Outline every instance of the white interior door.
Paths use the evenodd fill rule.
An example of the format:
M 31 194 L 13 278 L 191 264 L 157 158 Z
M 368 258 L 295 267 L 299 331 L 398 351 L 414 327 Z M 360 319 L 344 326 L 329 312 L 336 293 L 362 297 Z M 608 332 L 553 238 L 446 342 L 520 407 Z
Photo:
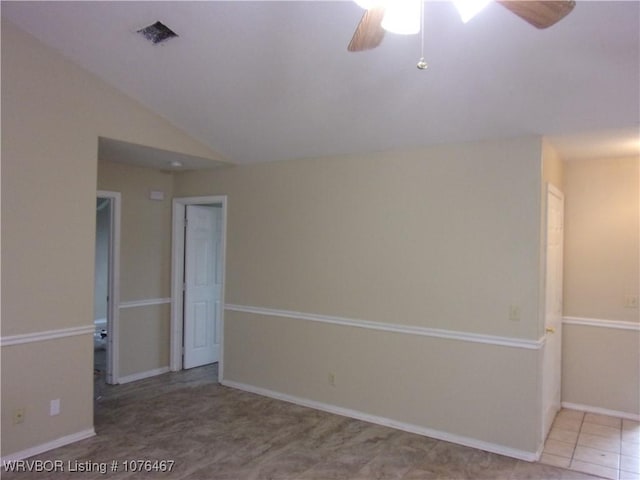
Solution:
M 221 252 L 222 210 L 221 206 L 186 205 L 185 253 L 184 331 L 184 355 L 183 364 L 184 368 L 191 368 L 219 361 L 220 345 L 219 336 L 221 312 L 222 272 Z
M 546 437 L 556 414 L 561 405 L 561 363 L 562 341 L 563 277 L 563 237 L 564 197 L 561 191 L 549 185 L 547 191 L 546 265 L 545 300 L 545 336 L 543 376 L 543 408 L 544 436 Z

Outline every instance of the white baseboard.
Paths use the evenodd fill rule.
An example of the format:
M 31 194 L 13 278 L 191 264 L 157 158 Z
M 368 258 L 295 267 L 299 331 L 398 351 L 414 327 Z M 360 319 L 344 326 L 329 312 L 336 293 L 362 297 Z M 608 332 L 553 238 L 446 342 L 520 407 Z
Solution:
M 449 433 L 420 426 L 397 421 L 389 418 L 372 415 L 358 411 L 290 395 L 234 381 L 222 380 L 221 383 L 226 386 L 287 402 L 359 420 L 429 437 L 491 452 L 527 461 L 537 461 L 542 452 L 531 452 L 517 449 L 472 438 Z
M 562 402 L 562 407 L 564 408 L 586 412 L 611 416 L 627 419 L 638 421 L 640 421 L 640 414 L 636 414 L 632 413 L 619 411 L 598 407 L 568 402 Z
M 0 464 L 4 465 L 4 462 L 22 460 L 69 444 L 95 436 L 95 430 L 92 428 L 72 434 L 41 444 L 6 456 L 0 459 Z
M 169 366 L 147 371 L 121 377 L 118 378 L 118 383 L 123 384 L 132 382 L 152 377 L 166 373 L 170 371 Z

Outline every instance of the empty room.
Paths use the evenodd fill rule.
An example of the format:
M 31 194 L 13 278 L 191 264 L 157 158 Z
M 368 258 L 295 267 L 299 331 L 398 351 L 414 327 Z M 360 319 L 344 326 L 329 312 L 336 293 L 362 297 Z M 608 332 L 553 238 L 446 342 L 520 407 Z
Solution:
M 346 478 L 350 479 L 491 478 L 640 479 L 640 1 L 407 1 L 17 2 L 1 1 L 2 172 L 1 473 L 8 478 Z

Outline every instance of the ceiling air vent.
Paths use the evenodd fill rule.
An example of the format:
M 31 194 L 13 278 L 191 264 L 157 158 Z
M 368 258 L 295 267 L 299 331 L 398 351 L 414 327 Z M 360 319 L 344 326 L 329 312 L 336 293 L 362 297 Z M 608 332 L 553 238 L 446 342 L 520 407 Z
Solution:
M 173 37 L 177 37 L 178 35 L 168 27 L 160 22 L 158 21 L 153 24 L 143 28 L 136 32 L 143 35 L 147 39 L 153 43 L 157 44 L 166 40 Z

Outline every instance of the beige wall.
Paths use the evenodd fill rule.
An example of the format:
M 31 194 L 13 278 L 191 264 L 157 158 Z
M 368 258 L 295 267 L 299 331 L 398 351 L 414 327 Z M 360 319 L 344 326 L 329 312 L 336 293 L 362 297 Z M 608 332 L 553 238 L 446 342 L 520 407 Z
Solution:
M 10 454 L 70 435 L 87 432 L 93 428 L 93 371 L 92 367 L 93 353 L 92 334 L 19 345 L 7 346 L 1 348 L 2 374 L 2 456 Z M 14 408 L 23 408 L 25 413 L 24 424 L 13 425 Z M 50 400 L 60 399 L 61 414 L 49 417 Z
M 563 190 L 564 165 L 560 157 L 554 147 L 549 142 L 547 139 L 543 139 L 542 147 L 543 149 L 543 181 L 551 184 L 557 188 Z
M 176 196 L 228 194 L 228 222 L 226 303 L 342 317 L 377 322 L 493 335 L 537 341 L 542 333 L 539 311 L 539 256 L 542 155 L 540 138 L 524 138 L 507 141 L 476 143 L 356 157 L 327 158 L 244 166 L 216 172 L 184 173 L 176 176 Z M 504 347 L 309 322 L 227 310 L 225 325 L 225 380 L 321 402 L 520 451 L 532 453 L 540 446 L 539 371 L 540 350 Z M 520 306 L 521 320 L 509 320 L 509 305 Z M 331 370 L 336 374 L 337 386 L 329 389 L 326 377 Z
M 93 318 L 93 283 L 98 135 L 207 158 L 217 158 L 216 153 L 174 128 L 164 120 L 72 64 L 2 18 L 2 337 L 91 325 Z M 2 347 L 2 456 L 10 454 L 92 428 L 92 337 L 88 334 L 61 339 Z M 27 406 L 25 422 L 16 426 L 11 421 L 14 409 Z M 61 415 L 48 417 L 49 400 L 61 398 Z
M 358 328 L 227 311 L 225 319 L 225 379 L 327 405 L 339 407 L 433 431 L 431 437 L 441 434 L 460 437 L 454 440 L 491 450 L 497 446 L 512 450 L 500 452 L 517 456 L 537 450 L 536 433 L 540 428 L 536 414 L 537 404 L 537 386 L 536 382 L 538 351 Z M 329 372 L 335 374 L 335 386 L 328 385 Z
M 100 160 L 98 164 L 98 189 L 121 192 L 120 302 L 164 299 L 170 297 L 171 241 L 171 199 L 173 195 L 173 175 L 168 172 Z M 120 309 L 120 377 L 140 373 L 168 366 L 169 325 L 170 305 L 152 305 Z M 161 201 L 150 200 L 149 195 L 152 190 L 165 192 L 165 199 Z
M 458 145 L 418 151 L 241 166 L 217 172 L 183 173 L 176 178 L 176 195 L 229 194 L 227 269 L 227 303 L 265 307 L 377 321 L 533 339 L 542 335 L 538 321 L 538 268 L 541 155 L 539 138 L 527 138 L 509 141 Z M 522 321 L 509 321 L 509 305 L 521 306 Z
M 163 368 L 168 368 L 169 362 L 170 304 L 164 304 L 141 307 L 128 308 L 120 310 L 120 336 L 119 355 L 120 369 L 119 374 L 120 378 L 132 375 L 141 374 Z
M 98 189 L 120 192 L 122 201 L 121 212 L 121 278 L 120 301 L 126 302 L 170 297 L 171 243 L 171 218 L 172 212 L 171 201 L 173 189 L 173 177 L 171 173 L 100 160 L 98 164 Z M 165 200 L 156 201 L 149 198 L 151 189 L 165 192 Z
M 566 162 L 565 173 L 566 218 L 564 308 L 564 315 L 600 319 L 639 322 L 639 309 L 624 308 L 624 295 L 639 294 L 640 288 L 640 229 L 639 158 L 622 158 L 618 159 L 602 159 Z
M 565 325 L 563 348 L 563 401 L 589 407 L 596 407 L 640 416 L 640 330 L 634 327 L 640 321 L 638 308 L 624 308 L 624 296 L 632 294 L 638 295 L 640 290 L 640 174 L 638 157 L 605 159 L 565 161 L 565 252 L 564 317 L 594 320 L 601 326 Z M 621 328 L 613 328 L 613 321 L 630 322 Z
M 640 416 L 640 332 L 618 329 L 568 324 L 563 326 L 563 370 L 562 401 L 588 407 L 593 407 Z

